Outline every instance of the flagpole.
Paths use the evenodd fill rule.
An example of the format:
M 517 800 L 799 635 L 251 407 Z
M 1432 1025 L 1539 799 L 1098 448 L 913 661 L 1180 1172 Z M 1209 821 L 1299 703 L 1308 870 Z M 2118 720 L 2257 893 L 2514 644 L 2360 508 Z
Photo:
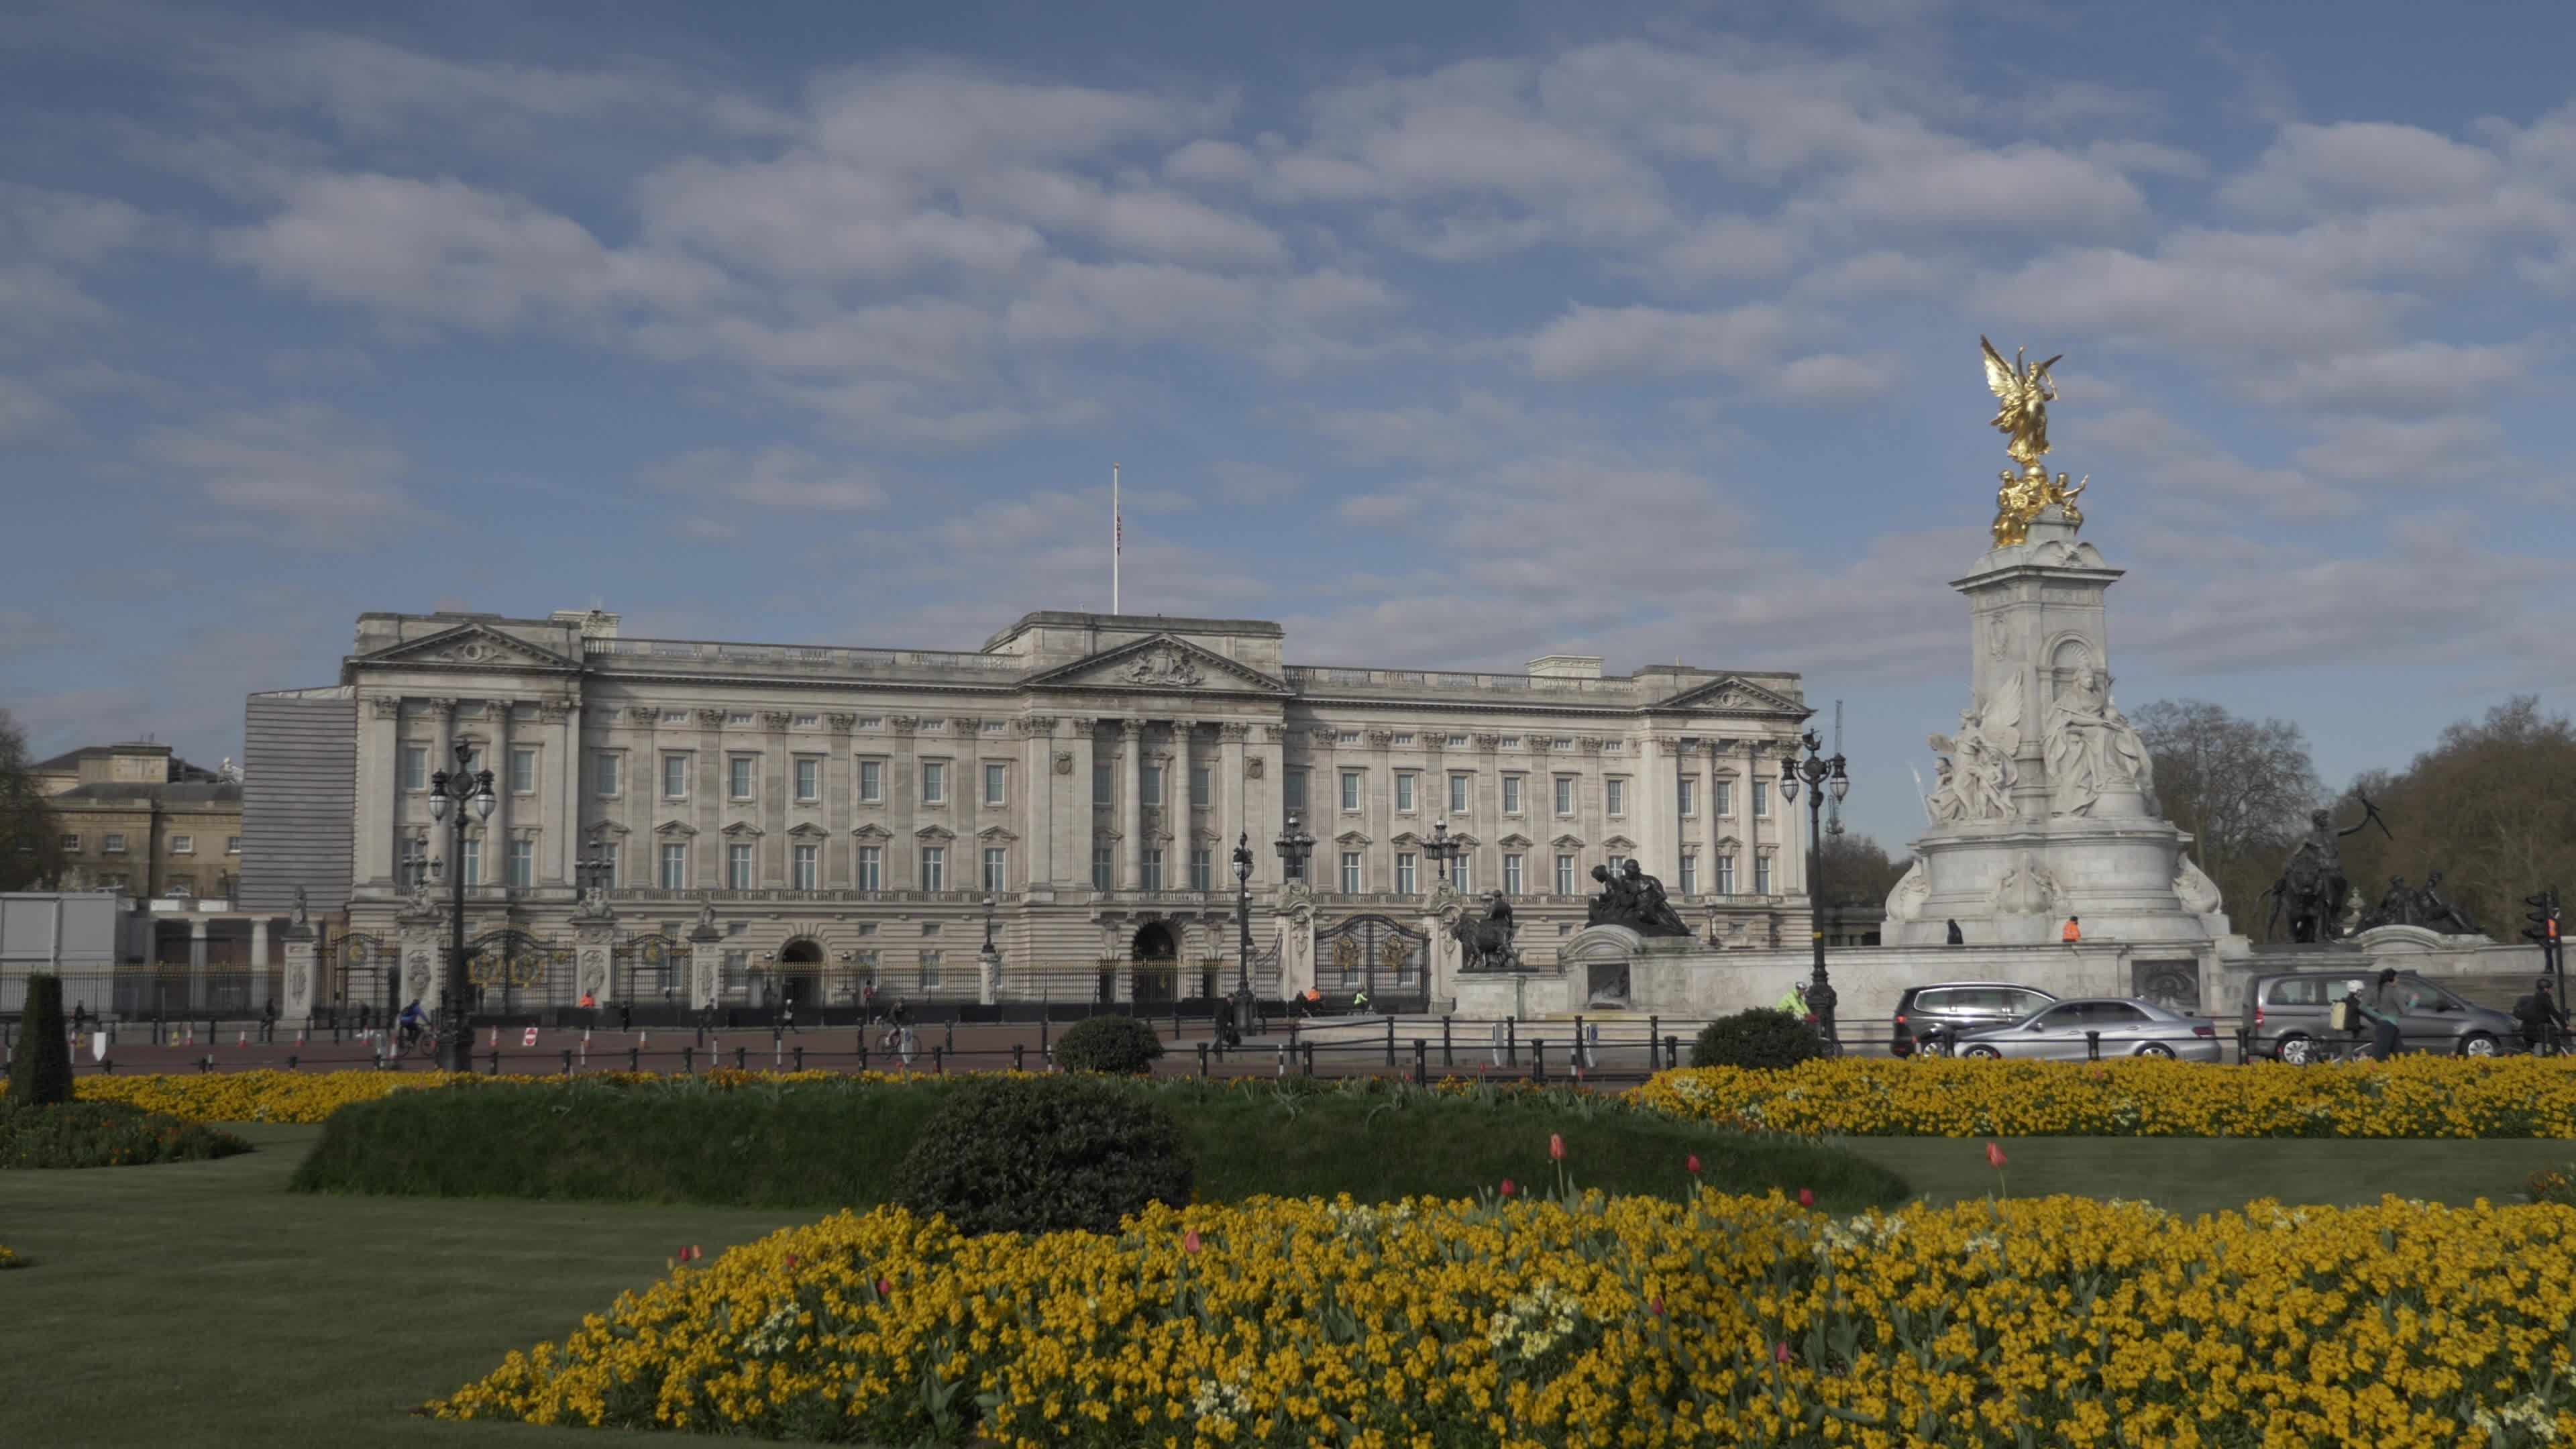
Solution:
M 1121 612 L 1120 573 L 1123 550 L 1123 516 L 1120 510 L 1120 496 L 1119 465 L 1113 461 L 1113 586 L 1112 615 Z

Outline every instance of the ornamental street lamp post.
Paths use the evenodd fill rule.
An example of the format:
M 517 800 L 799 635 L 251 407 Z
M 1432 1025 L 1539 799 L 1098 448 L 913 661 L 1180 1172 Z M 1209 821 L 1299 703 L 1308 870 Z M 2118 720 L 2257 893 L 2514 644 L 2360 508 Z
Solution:
M 1443 883 L 1452 883 L 1452 864 L 1464 851 L 1464 842 L 1449 835 L 1445 819 L 1436 820 L 1433 838 L 1423 843 L 1423 852 L 1432 859 L 1437 869 L 1437 879 Z
M 1247 829 L 1239 832 L 1238 844 L 1232 854 L 1232 864 L 1238 879 L 1238 983 L 1234 995 L 1233 1026 L 1238 1041 L 1245 1034 L 1261 1030 L 1249 972 L 1249 962 L 1252 944 L 1249 908 L 1249 880 L 1254 863 Z
M 1835 1041 L 1834 1011 L 1838 998 L 1827 973 L 1823 883 L 1821 872 L 1822 809 L 1828 789 L 1836 802 L 1846 798 L 1849 786 L 1844 757 L 1838 753 L 1829 757 L 1822 755 L 1819 738 L 1812 729 L 1803 734 L 1804 759 L 1793 753 L 1783 757 L 1780 787 L 1785 798 L 1794 805 L 1803 782 L 1809 794 L 1810 818 L 1808 886 L 1811 910 L 1813 965 L 1807 1000 L 1824 1038 Z
M 443 1070 L 461 1073 L 470 1071 L 471 1040 L 465 942 L 463 847 L 469 807 L 477 822 L 488 820 L 497 806 L 491 770 L 468 772 L 473 756 L 472 746 L 460 741 L 454 747 L 456 770 L 435 772 L 430 783 L 430 808 L 434 821 L 453 824 L 450 846 L 450 946 L 445 973 L 441 1062 Z

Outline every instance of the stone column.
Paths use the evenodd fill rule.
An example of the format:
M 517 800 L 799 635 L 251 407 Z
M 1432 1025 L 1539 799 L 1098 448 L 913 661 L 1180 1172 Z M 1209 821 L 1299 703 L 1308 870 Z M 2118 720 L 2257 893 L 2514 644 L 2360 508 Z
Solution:
M 705 922 L 692 929 L 689 936 L 690 981 L 689 996 L 692 1008 L 711 1009 L 716 1005 L 721 986 L 721 945 L 725 935 L 711 922 Z
M 858 717 L 855 713 L 830 713 L 826 717 L 832 743 L 823 767 L 824 811 L 827 838 L 824 843 L 822 884 L 831 889 L 850 889 L 855 883 L 855 842 L 852 838 L 855 788 L 852 736 Z
M 515 805 L 510 774 L 510 748 L 513 702 L 506 700 L 488 700 L 484 707 L 486 720 L 490 722 L 489 737 L 485 746 L 485 764 L 494 773 L 496 806 L 484 832 L 480 884 L 509 886 L 508 862 Z
M 920 768 L 918 737 L 919 717 L 896 716 L 886 719 L 891 739 L 888 747 L 885 784 L 885 824 L 892 836 L 883 844 L 888 856 L 884 863 L 883 886 L 887 890 L 920 888 L 920 841 L 913 833 L 919 824 L 918 783 Z M 889 958 L 880 964 L 891 967 Z
M 593 995 L 601 1006 L 605 1006 L 612 1000 L 616 985 L 615 974 L 611 967 L 616 925 L 613 915 L 602 914 L 597 916 L 577 915 L 574 920 L 575 956 L 576 965 L 575 980 L 570 1000 L 577 1004 L 585 990 Z
M 1365 893 L 1374 887 L 1391 894 L 1396 891 L 1392 838 L 1400 827 L 1395 816 L 1392 747 L 1392 731 L 1372 728 L 1364 733 L 1368 764 L 1363 786 L 1360 832 L 1369 837 L 1372 844 L 1362 847 L 1360 888 Z M 1340 829 L 1330 832 L 1316 831 L 1318 856 L 1330 855 L 1335 874 L 1329 878 L 1334 889 L 1341 888 L 1338 876 L 1340 845 L 1330 837 L 1340 834 Z M 1386 870 L 1381 886 L 1372 880 L 1377 867 Z M 1375 858 L 1379 849 L 1387 852 L 1383 858 Z
M 1144 841 L 1142 781 L 1145 721 L 1131 718 L 1119 721 L 1119 767 L 1121 771 L 1120 796 L 1123 808 L 1121 866 L 1117 884 L 1121 889 L 1136 890 L 1143 888 L 1142 868 Z
M 312 1017 L 316 987 L 316 931 L 309 923 L 297 922 L 289 925 L 283 934 L 284 942 L 283 998 L 280 1004 L 281 1019 L 301 1023 Z M 265 958 L 265 920 L 254 923 L 254 955 Z
M 1721 739 L 1707 742 L 1708 769 L 1704 779 L 1701 802 L 1704 822 L 1702 871 L 1704 891 L 1713 895 L 1717 888 L 1717 864 L 1726 827 L 1718 806 L 1717 795 L 1721 769 L 1725 762 L 1725 744 Z
M 756 841 L 755 884 L 767 888 L 785 888 L 792 882 L 787 862 L 792 842 L 787 830 L 792 823 L 791 807 L 793 760 L 786 731 L 793 720 L 791 711 L 762 711 L 759 716 L 763 728 L 757 821 L 763 833 Z
M 1756 863 L 1760 858 L 1762 816 L 1758 815 L 1755 792 L 1772 788 L 1773 782 L 1763 774 L 1763 742 L 1756 738 L 1743 741 L 1746 761 L 1742 807 L 1746 831 L 1743 854 L 1739 860 L 1740 882 L 1744 894 L 1754 894 L 1754 875 L 1758 869 Z M 1776 879 L 1771 883 L 1776 891 L 1779 883 Z
M 357 824 L 358 858 L 353 864 L 354 884 L 373 884 L 391 890 L 398 858 L 397 825 L 402 794 L 399 772 L 399 718 L 402 700 L 395 696 L 373 696 L 366 703 L 364 734 L 357 756 L 354 786 L 359 816 Z
M 1099 720 L 1086 717 L 1070 721 L 1066 741 L 1074 758 L 1067 805 L 1059 818 L 1059 858 L 1065 862 L 1060 881 L 1078 881 L 1083 888 L 1092 889 L 1091 857 L 1104 816 L 1095 800 L 1093 779 L 1097 753 Z
M 1250 832 L 1248 781 L 1245 776 L 1246 744 L 1251 726 L 1239 721 L 1222 721 L 1218 726 L 1219 743 L 1211 821 L 1219 838 L 1215 853 L 1224 886 L 1229 889 L 1233 886 L 1231 853 L 1240 835 Z M 1256 876 L 1263 844 L 1254 844 Z
M 1018 722 L 1023 738 L 1021 788 L 1012 813 L 1020 818 L 1021 849 L 1017 868 L 1025 889 L 1038 889 L 1058 882 L 1055 833 L 1056 799 L 1062 784 L 1055 772 L 1053 760 L 1056 719 L 1044 716 L 1029 716 Z
M 549 700 L 539 704 L 540 724 L 550 727 L 549 739 L 554 759 L 553 776 L 541 780 L 540 846 L 536 874 L 539 884 L 562 888 L 578 882 L 575 862 L 580 857 L 583 835 L 581 809 L 585 761 L 581 741 L 579 705 Z
M 691 841 L 693 859 L 688 879 L 697 889 L 721 889 L 724 884 L 724 854 L 728 839 L 722 833 L 727 783 L 722 730 L 727 713 L 724 709 L 698 708 L 694 713 L 698 731 L 696 780 L 692 786 L 693 799 L 688 814 L 698 829 Z

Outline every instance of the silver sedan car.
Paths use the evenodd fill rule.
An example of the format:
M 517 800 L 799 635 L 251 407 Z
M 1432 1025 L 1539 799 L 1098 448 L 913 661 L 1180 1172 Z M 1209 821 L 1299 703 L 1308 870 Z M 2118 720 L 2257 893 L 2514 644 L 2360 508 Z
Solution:
M 2151 1001 L 2113 998 L 2059 1000 L 2016 1023 L 1962 1034 L 1956 1041 L 1956 1054 L 1962 1057 L 2084 1061 L 2092 1054 L 2091 1034 L 2097 1033 L 2101 1059 L 2135 1056 L 2217 1063 L 2224 1059 L 2215 1023 L 2209 1018 L 2185 1014 Z

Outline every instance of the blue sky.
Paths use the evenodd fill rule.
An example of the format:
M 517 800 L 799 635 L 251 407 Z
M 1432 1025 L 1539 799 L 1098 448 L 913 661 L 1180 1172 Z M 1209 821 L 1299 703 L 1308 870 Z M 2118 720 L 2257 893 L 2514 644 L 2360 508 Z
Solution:
M 0 600 L 0 697 L 43 751 L 148 732 L 205 761 L 237 750 L 244 692 L 332 680 L 359 610 L 610 608 L 638 635 L 967 648 L 1026 609 L 1107 607 L 1107 471 L 1125 465 L 1130 610 L 1278 618 L 1300 662 L 1510 668 L 1549 651 L 1804 671 L 1816 702 L 1846 701 L 1854 821 L 1894 844 L 1920 819 L 1908 769 L 1965 702 L 1965 605 L 1944 585 L 1980 553 L 2000 455 L 1975 338 L 2063 353 L 2055 462 L 2092 478 L 2086 535 L 2131 574 L 2111 594 L 2111 659 L 2125 705 L 2186 693 L 2303 724 L 2328 779 L 2407 759 L 2445 724 L 2518 690 L 2564 705 L 2570 304 L 2576 287 L 2576 6 L 2247 7 L 1888 3 L 1705 6 L 471 3 L 146 6 L 88 0 L 0 14 L 0 471 L 17 540 Z

